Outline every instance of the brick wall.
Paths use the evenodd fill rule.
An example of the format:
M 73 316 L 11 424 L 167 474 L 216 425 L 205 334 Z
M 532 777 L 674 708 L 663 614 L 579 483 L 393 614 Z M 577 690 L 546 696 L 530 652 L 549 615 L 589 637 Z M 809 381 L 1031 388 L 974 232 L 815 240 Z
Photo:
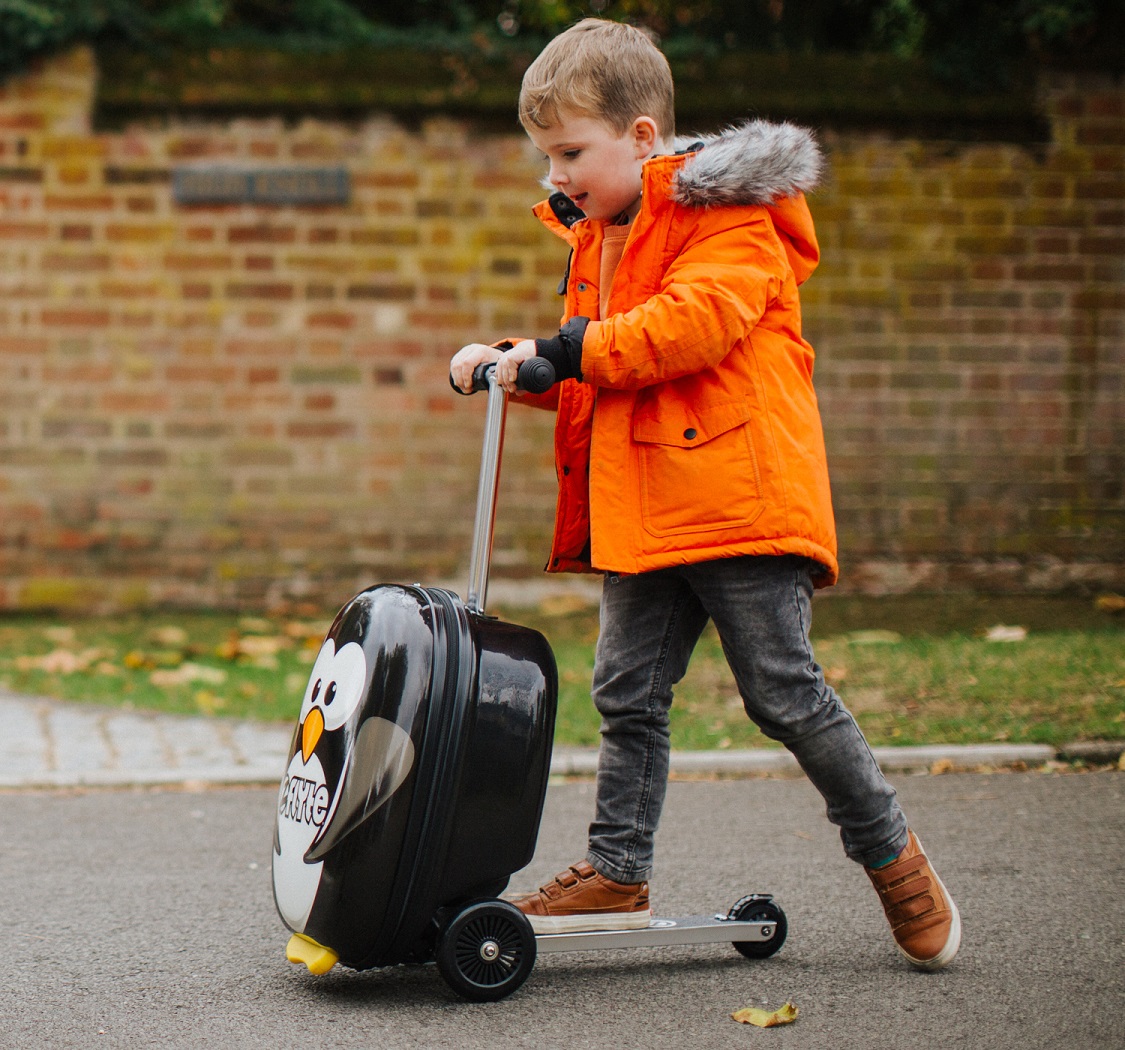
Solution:
M 355 588 L 380 579 L 460 579 L 467 557 L 483 400 L 452 396 L 445 377 L 449 353 L 470 339 L 549 332 L 559 319 L 555 287 L 566 253 L 530 216 L 541 165 L 519 134 L 479 133 L 464 123 L 435 119 L 412 131 L 377 116 L 357 123 L 171 120 L 109 132 L 90 128 L 96 73 L 89 53 L 78 50 L 2 87 L 0 101 L 0 606 L 335 603 Z M 825 260 L 805 291 L 805 331 L 816 348 L 847 586 L 872 590 L 961 586 L 1044 589 L 1125 586 L 1123 289 L 1125 120 L 1121 85 L 1060 77 L 1042 84 L 1054 139 L 1041 147 L 908 141 L 821 131 L 833 175 L 813 202 Z M 554 492 L 546 413 L 510 413 L 495 565 L 498 575 L 535 575 L 545 556 Z M 352 197 L 346 206 L 182 206 L 173 200 L 171 170 L 191 164 L 344 165 L 351 173 Z

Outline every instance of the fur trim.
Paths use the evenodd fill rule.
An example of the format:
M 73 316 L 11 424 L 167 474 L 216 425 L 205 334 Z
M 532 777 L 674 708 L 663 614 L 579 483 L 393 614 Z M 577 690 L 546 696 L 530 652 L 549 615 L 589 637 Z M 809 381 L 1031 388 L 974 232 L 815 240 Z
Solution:
M 767 205 L 779 199 L 811 191 L 819 182 L 825 161 L 811 132 L 791 124 L 756 120 L 729 128 L 716 135 L 676 140 L 678 149 L 702 141 L 703 149 L 688 160 L 676 175 L 671 197 L 679 204 L 697 207 L 724 205 Z

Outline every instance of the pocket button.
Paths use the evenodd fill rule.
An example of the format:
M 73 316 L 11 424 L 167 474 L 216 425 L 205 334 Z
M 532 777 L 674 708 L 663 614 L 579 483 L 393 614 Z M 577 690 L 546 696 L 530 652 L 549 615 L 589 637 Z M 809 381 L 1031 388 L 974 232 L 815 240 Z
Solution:
M 695 428 L 688 428 L 683 432 L 683 437 L 688 440 L 693 440 L 697 437 L 697 432 Z

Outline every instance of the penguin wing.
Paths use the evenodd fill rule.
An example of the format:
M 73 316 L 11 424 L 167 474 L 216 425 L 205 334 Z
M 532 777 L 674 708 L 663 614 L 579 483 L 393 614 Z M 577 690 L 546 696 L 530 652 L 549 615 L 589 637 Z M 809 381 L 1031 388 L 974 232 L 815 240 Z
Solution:
M 306 862 L 313 863 L 324 859 L 325 855 L 346 836 L 380 808 L 403 783 L 413 768 L 415 754 L 413 742 L 407 732 L 399 725 L 381 717 L 372 717 L 362 722 L 353 748 L 347 757 L 335 798 L 320 835 L 305 855 Z

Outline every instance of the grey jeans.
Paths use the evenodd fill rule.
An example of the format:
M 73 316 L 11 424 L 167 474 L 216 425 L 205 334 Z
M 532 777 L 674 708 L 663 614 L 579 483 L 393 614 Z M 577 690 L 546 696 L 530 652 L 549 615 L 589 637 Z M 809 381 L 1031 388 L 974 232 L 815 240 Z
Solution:
M 809 561 L 793 555 L 723 559 L 629 576 L 607 576 L 603 586 L 600 633 L 595 659 L 593 698 L 602 719 L 595 820 L 590 826 L 588 862 L 605 877 L 631 885 L 651 877 L 655 836 L 664 800 L 669 763 L 669 714 L 674 687 L 685 674 L 691 653 L 709 619 L 713 620 L 747 712 L 764 734 L 786 746 L 825 799 L 829 820 L 839 827 L 846 854 L 860 863 L 875 864 L 895 856 L 907 843 L 907 826 L 893 789 L 885 780 L 860 729 L 815 662 L 809 640 L 812 587 Z

